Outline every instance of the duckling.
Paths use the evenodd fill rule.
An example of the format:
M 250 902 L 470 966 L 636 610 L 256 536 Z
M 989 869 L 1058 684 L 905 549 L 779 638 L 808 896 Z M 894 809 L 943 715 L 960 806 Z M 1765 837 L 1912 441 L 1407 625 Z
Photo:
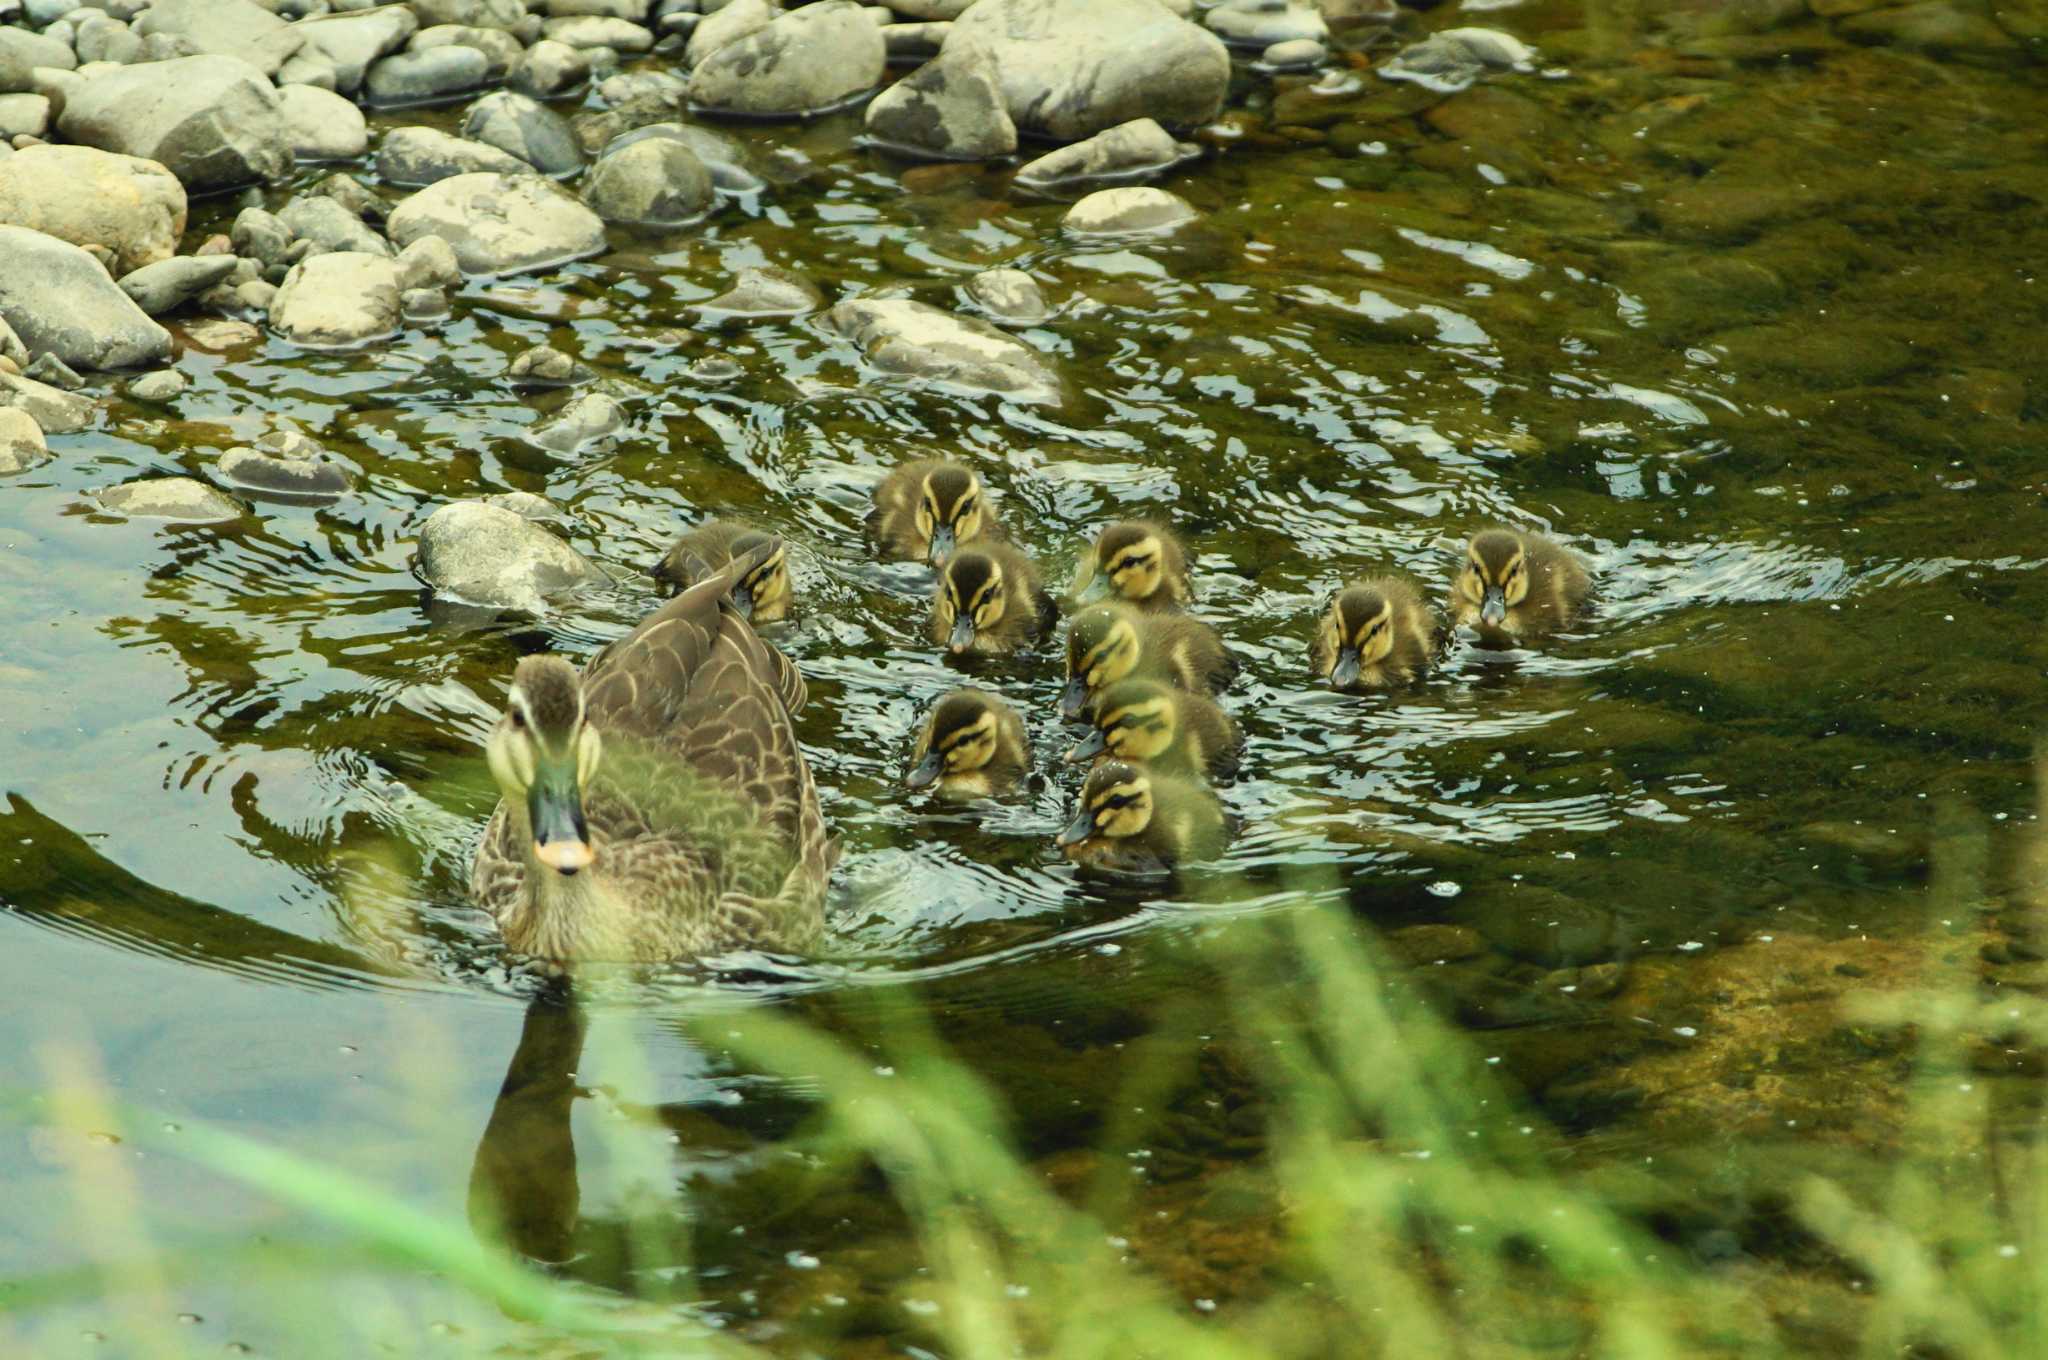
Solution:
M 1182 862 L 1213 858 L 1223 849 L 1228 825 L 1215 795 L 1202 782 L 1177 779 L 1141 765 L 1114 759 L 1097 765 L 1083 785 L 1072 820 L 1058 835 L 1055 842 L 1069 859 L 1082 867 L 1134 873 L 1163 872 Z
M 1242 740 L 1237 724 L 1208 696 L 1173 689 L 1152 679 L 1129 678 L 1104 688 L 1094 702 L 1092 731 L 1066 754 L 1065 761 L 1073 764 L 1104 757 L 1145 764 L 1158 771 L 1179 777 L 1225 779 L 1234 773 Z
M 974 688 L 961 688 L 948 693 L 935 704 L 919 731 L 914 752 L 916 762 L 904 781 L 913 790 L 936 784 L 940 793 L 961 797 L 992 797 L 1013 787 L 1030 767 L 1031 749 L 1021 721 L 1012 707 L 992 693 Z
M 865 522 L 886 556 L 899 559 L 922 560 L 936 566 L 962 544 L 984 540 L 1008 542 L 1008 536 L 989 503 L 989 497 L 977 473 L 952 460 L 919 460 L 896 467 L 874 490 L 874 505 Z
M 678 594 L 738 559 L 776 540 L 770 535 L 742 522 L 722 518 L 709 520 L 682 534 L 670 547 L 651 574 L 673 587 L 671 594 Z M 775 550 L 736 581 L 731 596 L 742 615 L 757 625 L 785 619 L 793 603 L 793 589 L 788 572 L 786 550 L 777 543 Z
M 1437 628 L 1431 612 L 1408 581 L 1381 576 L 1351 583 L 1333 598 L 1321 620 L 1310 649 L 1313 672 L 1337 690 L 1353 692 L 1404 685 L 1423 677 L 1430 667 Z
M 1005 655 L 1029 646 L 1051 627 L 1058 614 L 1052 600 L 1042 587 L 1036 568 L 1023 553 L 1000 543 L 980 543 L 958 549 L 942 562 L 933 601 L 930 630 L 932 639 L 953 654 Z
M 1190 693 L 1210 694 L 1228 686 L 1239 665 L 1225 649 L 1214 629 L 1186 615 L 1143 613 L 1125 605 L 1104 602 L 1076 614 L 1068 636 L 1067 661 L 1068 682 L 1062 695 L 1061 713 L 1069 719 L 1080 716 L 1090 696 L 1132 675 L 1164 681 Z
M 1578 557 L 1547 538 L 1524 531 L 1495 526 L 1475 534 L 1466 546 L 1465 559 L 1451 582 L 1451 607 L 1454 624 L 1476 626 L 1484 640 L 1496 644 L 1514 640 L 1526 641 L 1568 626 L 1576 617 L 1590 589 L 1590 574 Z
M 1175 533 L 1160 523 L 1149 521 L 1121 521 L 1103 528 L 1079 566 L 1071 594 L 1078 600 L 1100 574 L 1116 597 L 1137 608 L 1150 611 L 1172 610 L 1184 607 L 1194 598 L 1185 551 Z

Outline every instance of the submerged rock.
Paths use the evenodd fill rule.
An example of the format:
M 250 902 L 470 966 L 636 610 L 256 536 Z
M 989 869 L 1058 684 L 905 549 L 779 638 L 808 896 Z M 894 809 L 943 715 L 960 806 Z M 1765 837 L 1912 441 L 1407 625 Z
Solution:
M 10 406 L 0 406 L 0 474 L 19 472 L 48 461 L 51 457 L 42 429 L 26 411 Z
M 979 160 L 1011 153 L 1018 147 L 1017 131 L 1007 107 L 994 58 L 986 47 L 968 42 L 951 48 L 879 94 L 867 107 L 864 124 L 868 135 L 883 146 L 919 155 L 949 159 Z
M 530 173 L 522 175 L 468 174 L 445 179 L 414 194 L 395 209 L 388 223 L 390 239 L 403 248 L 426 236 L 438 236 L 449 243 L 465 274 L 501 274 L 547 267 L 600 253 L 606 246 L 602 219 L 550 180 Z
M 1079 234 L 1112 234 L 1168 231 L 1195 218 L 1199 214 L 1186 200 L 1164 190 L 1146 187 L 1126 187 L 1096 191 L 1079 200 L 1068 212 L 1063 220 L 1064 229 Z
M 553 415 L 530 428 L 526 437 L 537 447 L 560 455 L 573 455 L 609 439 L 624 425 L 624 415 L 616 402 L 601 392 L 588 392 L 574 398 Z
M 189 477 L 158 477 L 122 483 L 101 491 L 96 498 L 101 510 L 127 518 L 147 518 L 196 523 L 227 521 L 240 518 L 245 512 L 241 504 L 213 487 Z
M 711 112 L 760 117 L 802 116 L 835 108 L 878 85 L 886 70 L 886 51 L 879 29 L 852 0 L 825 0 L 779 17 L 761 29 L 715 50 L 693 70 L 689 93 L 694 105 Z
M 550 346 L 534 346 L 513 357 L 507 369 L 507 377 L 516 386 L 527 388 L 551 388 L 564 387 L 591 380 L 594 375 L 570 356 Z
M 222 453 L 214 466 L 220 479 L 249 492 L 295 500 L 331 500 L 353 490 L 354 480 L 348 469 L 324 456 L 316 445 L 308 452 L 298 446 L 311 445 L 311 440 L 275 441 L 282 446 L 273 448 L 237 446 Z
M 1492 71 L 1510 70 L 1524 72 L 1534 70 L 1535 51 L 1510 34 L 1483 28 L 1446 29 L 1406 48 L 1378 67 L 1378 74 L 1386 80 L 1409 81 L 1439 93 L 1456 93 L 1470 87 L 1479 77 Z
M 1211 121 L 1222 108 L 1230 77 L 1230 55 L 1220 39 L 1153 0 L 979 0 L 957 17 L 942 52 L 960 44 L 981 43 L 990 49 L 1001 74 L 1008 108 L 1020 132 L 1069 142 L 1148 115 L 1169 127 L 1198 125 Z
M 0 225 L 0 314 L 31 352 L 52 354 L 75 367 L 102 369 L 130 368 L 164 359 L 170 352 L 170 334 L 141 311 L 98 263 L 80 247 L 25 228 Z
M 773 266 L 740 269 L 732 286 L 724 293 L 694 306 L 694 310 L 709 318 L 740 318 L 755 319 L 786 318 L 804 315 L 822 306 L 822 295 L 814 283 L 790 270 Z
M 1043 191 L 1070 184 L 1111 179 L 1137 178 L 1160 173 L 1200 156 L 1200 147 L 1178 141 L 1154 119 L 1141 117 L 1035 159 L 1016 171 L 1015 183 L 1020 187 Z
M 277 90 L 259 70 L 232 56 L 204 55 L 148 63 L 98 74 L 67 96 L 57 124 L 64 137 L 73 142 L 161 162 L 191 193 L 223 189 L 280 179 L 292 169 L 293 158 Z
M 967 282 L 965 289 L 969 299 L 995 320 L 1004 324 L 1023 325 L 1035 324 L 1046 319 L 1052 312 L 1038 285 L 1027 273 L 1016 269 L 997 269 L 981 272 Z
M 288 341 L 310 347 L 347 347 L 391 335 L 399 331 L 401 314 L 396 264 L 389 257 L 359 252 L 331 252 L 310 257 L 290 269 L 270 306 L 270 326 Z
M 826 313 L 826 324 L 858 345 L 869 361 L 884 371 L 936 381 L 1034 403 L 1056 403 L 1061 399 L 1058 376 L 1039 353 L 983 321 L 961 317 L 924 303 L 903 299 L 855 299 L 837 304 Z
M 547 597 L 603 580 L 599 570 L 559 538 L 510 509 L 475 501 L 458 501 L 438 508 L 422 526 L 418 546 L 418 568 L 430 589 L 457 602 L 537 613 L 545 611 Z
M 0 161 L 0 223 L 30 228 L 76 245 L 101 245 L 113 251 L 123 272 L 172 258 L 187 222 L 187 193 L 176 177 L 159 162 L 83 146 L 31 145 Z

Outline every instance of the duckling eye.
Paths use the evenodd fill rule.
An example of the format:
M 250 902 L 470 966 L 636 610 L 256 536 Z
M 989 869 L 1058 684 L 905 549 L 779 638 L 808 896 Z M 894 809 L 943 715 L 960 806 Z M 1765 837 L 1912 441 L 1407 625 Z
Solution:
M 515 707 L 509 711 L 508 716 L 512 728 L 523 730 L 527 725 L 525 715 L 523 710 Z

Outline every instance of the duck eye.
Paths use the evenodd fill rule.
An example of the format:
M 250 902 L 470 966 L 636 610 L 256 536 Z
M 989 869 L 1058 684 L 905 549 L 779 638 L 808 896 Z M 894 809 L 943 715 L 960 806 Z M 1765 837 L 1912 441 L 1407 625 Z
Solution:
M 508 715 L 511 726 L 517 729 L 524 729 L 526 725 L 526 719 L 523 709 L 514 708 L 509 711 Z

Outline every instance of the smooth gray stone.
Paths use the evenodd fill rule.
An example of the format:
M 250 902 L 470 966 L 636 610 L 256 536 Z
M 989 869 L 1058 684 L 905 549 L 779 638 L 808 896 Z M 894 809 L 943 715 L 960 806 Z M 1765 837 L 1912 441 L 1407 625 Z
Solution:
M 590 79 L 591 65 L 587 56 L 580 50 L 558 42 L 543 40 L 532 45 L 507 76 L 508 88 L 538 99 L 559 98 L 584 86 Z
M 527 432 L 527 441 L 547 451 L 566 456 L 585 451 L 610 439 L 624 424 L 623 414 L 615 401 L 600 392 L 587 392 L 571 400 L 553 416 L 534 425 Z
M 1101 132 L 1088 139 L 1047 153 L 1018 169 L 1014 182 L 1021 187 L 1043 191 L 1059 186 L 1090 181 L 1137 178 L 1160 173 L 1199 156 L 1200 147 L 1178 141 L 1152 118 L 1141 118 Z
M 366 101 L 379 106 L 401 106 L 448 100 L 485 86 L 490 76 L 490 60 L 475 48 L 447 46 L 416 51 L 402 52 L 379 59 L 369 67 L 363 86 Z
M 417 564 L 420 575 L 435 593 L 461 603 L 544 613 L 549 596 L 601 581 L 602 573 L 566 543 L 514 511 L 478 501 L 457 501 L 434 510 L 420 529 Z
M 1002 77 L 1008 108 L 1021 134 L 1071 142 L 1140 117 L 1151 117 L 1168 126 L 1197 126 L 1211 121 L 1222 108 L 1230 78 L 1229 51 L 1217 36 L 1171 12 L 1155 0 L 979 0 L 956 18 L 945 48 L 976 41 L 990 47 Z
M 173 256 L 187 224 L 188 201 L 184 186 L 159 162 L 86 147 L 45 144 L 27 147 L 0 163 L 0 221 L 37 230 L 84 247 L 104 247 L 114 252 L 121 273 Z
M 484 173 L 516 175 L 533 172 L 529 165 L 502 149 L 423 127 L 403 127 L 387 132 L 375 158 L 378 175 L 388 183 L 402 185 L 429 185 L 454 176 Z
M 478 100 L 466 113 L 462 127 L 462 136 L 504 151 L 544 174 L 559 177 L 575 173 L 585 165 L 584 155 L 567 120 L 533 98 L 510 91 L 496 91 Z
M 442 46 L 463 46 L 483 52 L 489 63 L 488 79 L 495 82 L 504 80 L 521 61 L 526 50 L 517 37 L 505 30 L 456 25 L 441 25 L 416 31 L 407 42 L 406 50 L 419 51 Z
M 279 179 L 291 170 L 293 160 L 276 89 L 259 71 L 235 57 L 204 55 L 133 66 L 94 77 L 68 94 L 57 124 L 67 140 L 161 162 L 190 192 L 202 192 Z
M 462 270 L 449 243 L 437 236 L 423 236 L 408 245 L 396 255 L 401 290 L 407 293 L 425 289 L 450 289 L 460 287 L 463 281 Z
M 1039 353 L 983 321 L 961 317 L 930 305 L 906 299 L 853 299 L 837 304 L 824 315 L 826 324 L 858 345 L 870 363 L 887 372 L 997 394 L 1024 402 L 1057 403 L 1061 396 L 1058 375 Z
M 647 227 L 677 227 L 701 218 L 717 202 L 711 176 L 697 155 L 679 141 L 658 138 L 644 140 L 601 156 L 586 176 L 581 190 L 585 202 L 606 222 Z
M 1327 42 L 1328 27 L 1323 15 L 1310 4 L 1270 4 L 1260 0 L 1238 3 L 1227 1 L 1209 10 L 1204 17 L 1205 25 L 1233 46 L 1261 50 L 1281 42 L 1297 40 Z
M 1509 34 L 1482 28 L 1445 29 L 1405 48 L 1380 65 L 1377 73 L 1384 79 L 1411 82 L 1438 93 L 1456 93 L 1470 87 L 1480 76 L 1494 70 L 1531 70 L 1535 59 L 1534 50 Z
M 175 369 L 165 369 L 136 378 L 127 384 L 126 391 L 133 399 L 154 404 L 161 404 L 174 400 L 183 394 L 188 385 L 186 378 Z
M 886 50 L 878 28 L 852 0 L 825 0 L 780 16 L 765 27 L 712 52 L 691 72 L 690 99 L 696 107 L 723 114 L 759 117 L 802 116 L 837 108 L 878 85 L 886 71 Z
M 364 115 L 351 101 L 332 91 L 307 85 L 288 85 L 279 90 L 281 112 L 287 126 L 287 136 L 297 160 L 304 162 L 353 160 L 367 153 L 368 131 Z
M 132 24 L 135 34 L 144 39 L 156 34 L 183 38 L 199 53 L 237 57 L 270 77 L 304 44 L 304 38 L 292 25 L 252 0 L 158 0 Z
M 708 318 L 773 319 L 805 315 L 823 305 L 822 293 L 814 283 L 791 270 L 769 266 L 740 269 L 736 275 L 733 286 L 719 296 L 693 305 L 693 310 Z
M 47 36 L 20 28 L 0 27 L 0 61 L 27 68 L 44 67 L 72 70 L 78 65 L 77 57 L 69 44 Z
M 80 247 L 22 227 L 0 226 L 0 314 L 32 353 L 51 353 L 73 367 L 96 369 L 130 368 L 159 361 L 170 354 L 171 335 L 142 312 L 98 263 Z
M 335 199 L 321 194 L 307 194 L 294 199 L 281 210 L 278 217 L 297 239 L 313 242 L 313 253 L 353 252 L 389 257 L 395 254 L 391 245 L 357 215 Z
M 1003 324 L 1018 325 L 1036 324 L 1046 319 L 1052 312 L 1038 284 L 1029 274 L 1017 269 L 996 269 L 982 272 L 972 277 L 964 287 L 969 299 L 993 319 Z
M 65 391 L 75 392 L 84 385 L 83 380 L 78 374 L 54 354 L 45 352 L 37 356 L 24 372 L 24 376 Z
M 13 406 L 27 412 L 47 435 L 74 433 L 92 427 L 97 409 L 95 403 L 90 399 L 20 375 L 0 373 L 0 406 Z
M 529 18 L 526 5 L 520 0 L 410 0 L 411 8 L 415 11 L 422 26 L 453 24 L 502 29 L 513 29 Z
M 270 496 L 293 500 L 332 500 L 354 489 L 354 479 L 347 468 L 322 456 L 299 456 L 238 445 L 223 452 L 215 462 L 216 475 L 225 482 L 259 496 Z
M 1069 232 L 1085 235 L 1164 232 L 1194 219 L 1199 214 L 1187 201 L 1166 191 L 1148 187 L 1124 187 L 1099 190 L 1084 197 L 1072 206 L 1063 219 L 1062 225 Z
M 127 25 L 103 14 L 87 17 L 79 26 L 74 41 L 74 48 L 81 63 L 103 61 L 126 65 L 141 55 L 144 40 Z
M 390 239 L 402 248 L 427 235 L 447 240 L 465 274 L 504 274 L 548 267 L 596 254 L 607 248 L 602 219 L 550 180 L 528 172 L 520 175 L 466 174 L 442 180 L 413 194 L 392 212 L 388 225 Z
M 710 12 L 693 28 L 685 48 L 685 65 L 692 67 L 699 65 L 720 49 L 766 27 L 783 11 L 771 0 L 732 0 L 715 12 Z
M 688 147 L 707 168 L 715 188 L 724 193 L 739 194 L 759 193 L 766 184 L 748 165 L 746 152 L 740 143 L 712 129 L 693 124 L 661 122 L 647 125 L 622 134 L 606 145 L 605 154 L 620 151 L 637 142 L 654 139 L 677 141 Z
M 117 285 L 150 317 L 165 315 L 183 305 L 234 273 L 240 262 L 234 255 L 181 256 L 144 266 L 123 276 Z
M 420 27 L 413 10 L 400 3 L 351 14 L 335 15 L 301 21 L 296 27 L 310 51 L 316 52 L 335 68 L 337 92 L 350 96 L 361 90 L 368 70 L 377 60 L 402 50 Z
M 230 239 L 237 256 L 256 259 L 266 265 L 281 262 L 292 242 L 292 231 L 276 216 L 259 207 L 249 207 L 238 214 L 230 230 Z
M 645 54 L 653 45 L 655 35 L 646 27 L 623 20 L 598 17 L 579 16 L 546 20 L 542 26 L 542 34 L 548 39 L 584 50 L 606 48 L 616 53 Z
M 868 104 L 864 116 L 866 134 L 884 147 L 915 155 L 942 159 L 977 160 L 1006 155 L 1018 149 L 1017 130 L 1005 104 L 999 73 L 987 48 L 965 43 L 950 49 L 886 89 Z
M 307 347 L 334 348 L 350 347 L 396 334 L 401 318 L 396 265 L 388 256 L 357 252 L 332 252 L 313 256 L 292 267 L 272 302 L 269 313 L 270 326 L 288 341 Z
M 196 479 L 184 477 L 157 477 L 122 483 L 104 490 L 96 497 L 99 507 L 108 513 L 127 518 L 145 518 L 194 523 L 218 522 L 239 519 L 245 512 L 244 507 L 232 498 Z
M 18 473 L 48 461 L 51 457 L 42 429 L 26 411 L 10 406 L 0 405 L 0 474 Z
M 950 22 L 901 23 L 886 25 L 881 29 L 888 58 L 892 63 L 923 62 L 937 55 L 952 27 Z

